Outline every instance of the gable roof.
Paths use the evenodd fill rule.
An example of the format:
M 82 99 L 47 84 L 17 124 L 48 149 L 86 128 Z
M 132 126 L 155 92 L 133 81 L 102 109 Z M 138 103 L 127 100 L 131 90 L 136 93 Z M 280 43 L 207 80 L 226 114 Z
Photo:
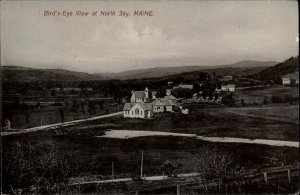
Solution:
M 152 104 L 152 105 L 157 106 L 171 106 L 172 105 L 170 101 L 165 99 L 159 99 L 155 100 Z
M 127 111 L 131 110 L 131 108 L 136 104 L 132 103 L 125 103 L 124 108 L 123 106 L 123 111 Z
M 145 92 L 143 91 L 133 91 L 134 97 L 137 98 L 144 98 L 145 96 Z
M 172 95 L 168 96 L 165 96 L 164 99 L 171 100 L 176 100 L 177 98 Z
M 152 104 L 150 103 L 139 102 L 137 103 L 142 109 L 147 110 L 152 110 Z

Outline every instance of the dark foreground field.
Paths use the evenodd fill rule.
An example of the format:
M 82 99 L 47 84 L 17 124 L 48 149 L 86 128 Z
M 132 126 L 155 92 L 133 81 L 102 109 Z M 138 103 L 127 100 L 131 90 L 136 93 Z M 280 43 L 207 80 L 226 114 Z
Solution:
M 115 139 L 97 138 L 93 136 L 83 135 L 42 135 L 39 133 L 33 133 L 20 136 L 13 136 L 3 137 L 3 165 L 2 163 L 3 189 L 4 192 L 11 192 L 11 186 L 15 189 L 22 188 L 28 190 L 30 186 L 36 184 L 37 178 L 44 179 L 51 178 L 61 182 L 60 179 L 75 182 L 104 179 L 110 179 L 112 172 L 112 161 L 114 164 L 114 172 L 115 178 L 131 177 L 132 174 L 140 175 L 141 152 L 144 151 L 144 168 L 143 172 L 145 176 L 158 175 L 162 175 L 161 167 L 167 160 L 175 162 L 179 165 L 173 173 L 188 173 L 197 171 L 195 158 L 195 154 L 204 148 L 212 148 L 219 154 L 225 154 L 233 158 L 232 166 L 238 169 L 247 171 L 251 169 L 258 170 L 265 167 L 287 165 L 295 165 L 298 161 L 299 154 L 297 148 L 274 147 L 259 145 L 235 144 L 210 143 L 197 140 L 193 138 L 169 137 L 150 137 L 121 140 Z M 32 166 L 37 167 L 43 166 L 47 167 L 47 159 L 57 159 L 63 159 L 63 164 L 55 164 L 55 172 L 60 170 L 66 174 L 55 173 L 62 176 L 57 178 L 52 175 L 52 171 L 45 173 L 32 168 Z

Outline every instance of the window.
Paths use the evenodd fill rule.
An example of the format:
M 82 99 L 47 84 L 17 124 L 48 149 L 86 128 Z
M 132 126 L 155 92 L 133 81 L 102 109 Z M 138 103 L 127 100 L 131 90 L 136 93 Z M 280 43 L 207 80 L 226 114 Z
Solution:
M 139 115 L 139 109 L 137 107 L 135 110 L 135 115 Z

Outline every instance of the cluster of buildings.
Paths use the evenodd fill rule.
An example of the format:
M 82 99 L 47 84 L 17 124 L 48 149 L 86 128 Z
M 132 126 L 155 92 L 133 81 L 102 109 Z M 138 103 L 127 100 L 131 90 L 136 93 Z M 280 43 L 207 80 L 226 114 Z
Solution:
M 157 91 L 151 91 L 146 87 L 144 91 L 132 91 L 131 94 L 130 103 L 125 103 L 123 110 L 125 118 L 153 118 L 154 113 L 165 112 L 174 112 L 174 108 L 178 108 L 183 114 L 188 114 L 188 110 L 181 107 L 178 103 L 177 99 L 172 94 L 172 90 L 180 88 L 193 90 L 194 85 L 190 84 L 180 84 L 173 87 L 173 82 L 170 81 L 166 90 L 166 96 L 163 98 L 157 98 Z M 216 89 L 215 93 L 224 92 L 235 92 L 235 85 L 233 76 L 224 76 L 221 81 L 222 84 L 220 89 Z M 222 97 L 215 97 L 211 98 L 207 97 L 205 98 L 201 97 L 201 94 L 195 93 L 193 98 L 185 101 L 208 103 L 221 103 Z M 202 84 L 200 82 L 199 86 Z
M 287 85 L 288 86 L 293 84 L 295 85 L 299 85 L 299 72 L 294 72 L 296 73 L 289 74 L 282 76 L 282 83 L 283 85 Z
M 176 98 L 169 94 L 163 98 L 156 98 L 156 93 L 158 93 L 154 91 L 150 92 L 150 90 L 146 87 L 144 91 L 132 91 L 132 94 L 130 99 L 130 103 L 125 103 L 123 110 L 124 114 L 124 117 L 129 118 L 152 118 L 154 113 L 165 112 L 174 112 L 174 108 L 179 105 L 176 102 Z M 150 95 L 151 92 L 151 97 Z

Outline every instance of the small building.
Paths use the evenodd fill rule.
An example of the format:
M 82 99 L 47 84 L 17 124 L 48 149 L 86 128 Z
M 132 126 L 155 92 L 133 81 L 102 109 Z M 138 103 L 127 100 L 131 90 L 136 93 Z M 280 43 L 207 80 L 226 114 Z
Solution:
M 189 112 L 189 110 L 187 109 L 182 109 L 182 114 L 188 114 Z
M 156 99 L 157 91 L 153 91 L 151 92 L 152 98 L 152 99 Z
M 166 89 L 166 94 L 167 96 L 171 96 L 172 92 L 172 89 Z
M 167 83 L 168 87 L 172 87 L 173 86 L 173 82 L 171 81 L 170 81 Z
M 223 81 L 231 81 L 235 78 L 233 76 L 227 75 L 229 76 L 225 76 L 220 80 Z
M 153 103 L 152 101 L 153 108 L 153 112 L 165 112 L 165 111 L 169 112 L 173 112 L 173 109 L 174 105 L 171 100 L 162 99 L 159 99 L 155 100 Z
M 146 87 L 144 91 L 132 91 L 132 95 L 130 101 L 131 103 L 146 102 L 147 99 L 149 99 L 149 89 Z
M 150 103 L 139 102 L 137 103 L 125 103 L 123 110 L 124 114 L 123 112 L 125 118 L 151 118 L 153 117 L 153 113 L 152 104 Z
M 193 85 L 185 84 L 179 84 L 178 87 L 180 88 L 189 89 L 193 89 Z
M 285 85 L 289 85 L 294 84 L 298 85 L 299 83 L 299 73 L 298 71 L 293 73 L 292 73 L 282 76 L 282 84 Z
M 235 84 L 222 84 L 221 87 L 221 91 L 224 91 L 235 92 L 235 88 L 236 90 Z
M 283 77 L 282 80 L 282 84 L 285 85 L 290 85 L 291 83 L 291 82 L 290 78 Z

